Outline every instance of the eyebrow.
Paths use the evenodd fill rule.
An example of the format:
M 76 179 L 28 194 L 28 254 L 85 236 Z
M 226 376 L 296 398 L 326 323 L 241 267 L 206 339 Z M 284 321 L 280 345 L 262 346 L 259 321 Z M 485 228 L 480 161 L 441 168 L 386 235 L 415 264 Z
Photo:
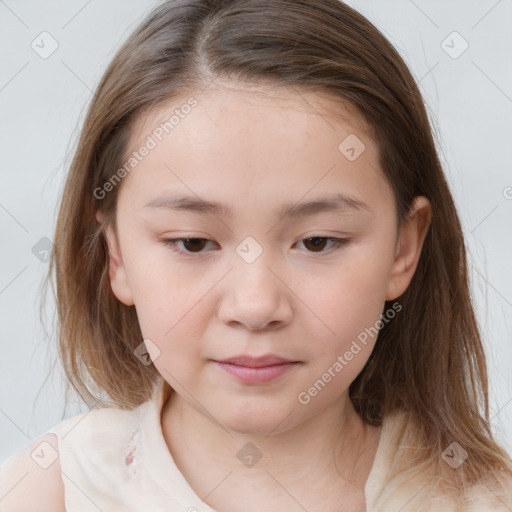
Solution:
M 360 199 L 346 194 L 338 193 L 306 202 L 302 202 L 282 205 L 279 209 L 274 212 L 276 216 L 280 218 L 286 215 L 290 217 L 297 218 L 304 217 L 321 213 L 340 213 L 352 211 L 357 212 L 371 212 L 370 207 Z M 231 218 L 234 216 L 233 209 L 226 205 L 216 202 L 204 200 L 197 197 L 179 195 L 175 196 L 157 198 L 149 202 L 145 207 L 163 209 L 173 211 L 186 211 L 201 214 L 209 214 Z

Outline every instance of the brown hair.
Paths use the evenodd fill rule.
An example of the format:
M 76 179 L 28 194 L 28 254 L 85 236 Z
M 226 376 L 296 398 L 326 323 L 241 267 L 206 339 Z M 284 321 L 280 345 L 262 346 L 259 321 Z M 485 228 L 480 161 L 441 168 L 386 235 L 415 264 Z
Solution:
M 370 359 L 348 390 L 355 408 L 367 424 L 380 425 L 384 416 L 397 409 L 406 410 L 417 427 L 422 450 L 408 470 L 425 466 L 440 474 L 445 466 L 440 454 L 455 440 L 468 452 L 468 460 L 457 470 L 463 487 L 492 474 L 512 474 L 512 463 L 506 452 L 494 441 L 489 418 L 488 387 L 485 355 L 470 292 L 464 239 L 458 215 L 439 159 L 421 94 L 406 64 L 381 32 L 357 11 L 336 0 L 171 0 L 157 6 L 123 44 L 104 74 L 87 113 L 63 191 L 48 278 L 55 271 L 59 349 L 67 379 L 88 405 L 97 405 L 100 391 L 106 391 L 119 408 L 133 408 L 150 398 L 161 377 L 153 365 L 145 366 L 133 353 L 143 339 L 134 307 L 127 307 L 114 297 L 108 278 L 108 249 L 104 235 L 106 226 L 115 226 L 117 187 L 100 200 L 93 194 L 123 165 L 134 120 L 162 102 L 204 87 L 217 78 L 254 84 L 269 83 L 329 93 L 355 107 L 372 131 L 379 149 L 380 165 L 394 192 L 399 224 L 405 219 L 415 196 L 427 196 L 434 212 L 415 275 L 400 301 L 405 310 L 393 321 L 383 325 Z M 99 226 L 94 214 L 100 208 L 106 220 Z

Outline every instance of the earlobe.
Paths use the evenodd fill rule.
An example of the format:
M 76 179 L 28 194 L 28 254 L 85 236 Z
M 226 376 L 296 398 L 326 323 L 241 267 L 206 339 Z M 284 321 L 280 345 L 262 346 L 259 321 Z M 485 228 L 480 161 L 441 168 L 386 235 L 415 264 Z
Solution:
M 423 244 L 431 222 L 431 205 L 427 198 L 422 197 L 416 197 L 408 217 L 401 226 L 399 239 L 392 268 L 386 296 L 386 300 L 393 300 L 403 294 L 409 285 L 415 273 L 421 254 Z
M 117 238 L 111 226 L 107 226 L 105 235 L 108 246 L 108 254 L 109 278 L 112 290 L 117 299 L 127 306 L 134 306 L 134 300 L 125 265 L 124 264 Z M 98 222 L 103 222 L 104 216 L 99 211 L 96 215 Z

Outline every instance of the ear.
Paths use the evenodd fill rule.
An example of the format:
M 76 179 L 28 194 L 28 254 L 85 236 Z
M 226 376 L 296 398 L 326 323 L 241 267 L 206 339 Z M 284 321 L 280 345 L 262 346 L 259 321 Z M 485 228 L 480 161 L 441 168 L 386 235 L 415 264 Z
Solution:
M 400 233 L 387 291 L 386 300 L 394 300 L 405 292 L 411 281 L 417 267 L 424 241 L 430 225 L 432 215 L 430 202 L 424 196 L 418 196 L 415 199 L 409 213 L 408 217 L 403 223 L 400 229 Z
M 109 277 L 112 290 L 117 299 L 127 306 L 131 306 L 134 305 L 133 295 L 121 254 L 117 238 L 111 226 L 108 226 L 106 230 L 106 237 L 109 250 Z M 98 211 L 95 216 L 100 224 L 104 222 L 105 217 L 103 213 Z

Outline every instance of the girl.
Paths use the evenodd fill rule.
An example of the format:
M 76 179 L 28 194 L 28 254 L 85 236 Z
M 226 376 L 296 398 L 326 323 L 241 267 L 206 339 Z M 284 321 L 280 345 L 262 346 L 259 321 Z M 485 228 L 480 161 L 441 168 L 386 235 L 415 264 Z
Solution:
M 8 461 L 2 471 L 2 510 L 205 511 L 501 511 L 512 510 L 512 460 L 493 438 L 489 417 L 485 357 L 471 299 L 461 225 L 437 155 L 422 97 L 407 66 L 387 40 L 369 21 L 339 0 L 167 0 L 156 8 L 124 44 L 106 71 L 90 107 L 63 192 L 50 271 L 56 278 L 60 352 L 68 379 L 91 409 L 61 422 Z

